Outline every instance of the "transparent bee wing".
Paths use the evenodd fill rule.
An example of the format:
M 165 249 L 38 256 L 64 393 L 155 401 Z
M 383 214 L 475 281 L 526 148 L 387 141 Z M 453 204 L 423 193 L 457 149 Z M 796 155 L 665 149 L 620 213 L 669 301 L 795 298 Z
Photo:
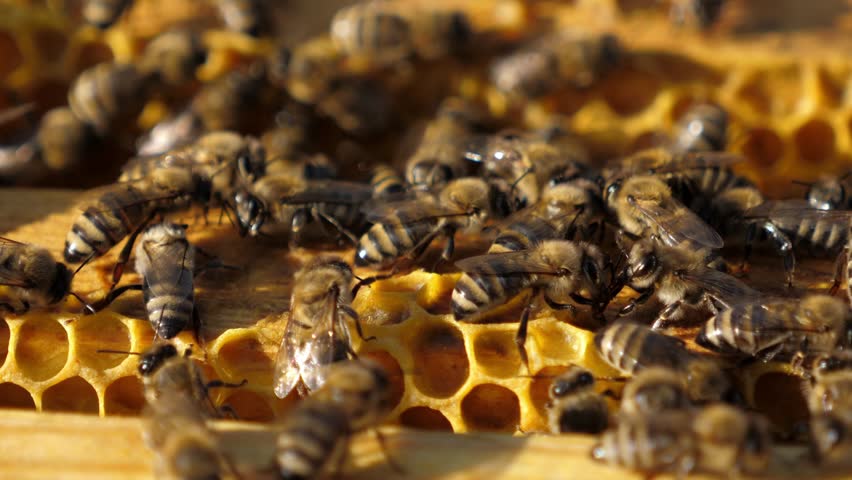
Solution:
M 0 285 L 24 288 L 35 288 L 35 283 L 22 272 L 18 270 L 12 269 L 5 266 L 0 266 Z M 0 237 L 0 250 L 7 249 L 18 249 L 25 248 L 26 244 L 10 239 L 4 237 Z
M 330 180 L 316 180 L 308 182 L 302 190 L 290 195 L 285 196 L 281 198 L 281 202 L 292 205 L 300 205 L 321 203 L 332 204 L 344 204 L 349 205 L 358 204 L 362 204 L 372 198 L 372 191 L 369 185 L 361 183 Z
M 193 291 L 194 249 L 186 239 L 176 239 L 171 243 L 151 252 L 145 242 L 139 243 L 149 258 L 152 266 L 146 273 L 146 283 L 154 290 L 162 289 L 164 294 L 175 294 L 179 292 L 191 295 Z M 175 290 L 174 286 L 180 287 Z
M 347 358 L 350 341 L 348 329 L 340 317 L 337 304 L 338 296 L 329 294 L 324 301 L 323 307 L 319 315 L 320 321 L 315 331 L 314 338 L 310 354 L 302 365 L 302 379 L 309 390 L 314 391 L 323 385 L 327 377 L 327 366 L 333 363 Z
M 720 249 L 724 244 L 723 240 L 717 232 L 694 213 L 674 199 L 670 199 L 669 203 L 664 206 L 656 202 L 636 201 L 635 205 L 645 218 L 648 223 L 654 225 L 657 229 L 662 241 L 667 245 L 676 246 L 688 241 L 701 246 L 713 249 Z
M 274 392 L 277 397 L 284 398 L 294 389 L 301 377 L 301 364 L 305 356 L 305 351 L 310 347 L 311 337 L 307 327 L 298 324 L 290 317 L 277 355 L 274 370 L 275 377 L 274 382 Z
M 540 256 L 533 251 L 525 250 L 526 251 L 493 253 L 466 258 L 455 263 L 463 272 L 489 276 L 517 274 L 537 274 L 550 275 L 558 273 L 554 267 L 543 262 Z
M 631 357 L 633 365 L 632 371 L 655 366 L 662 366 L 672 368 L 679 368 L 688 362 L 691 358 L 689 352 L 687 351 L 685 342 L 678 338 L 654 332 L 654 333 L 646 338 L 642 346 L 642 350 L 637 357 Z
M 702 286 L 704 290 L 713 294 L 723 300 L 730 300 L 745 299 L 755 300 L 761 297 L 760 292 L 750 287 L 736 278 L 730 275 L 711 268 L 701 268 L 678 273 L 686 281 Z
M 363 210 L 368 221 L 378 223 L 390 218 L 399 218 L 403 223 L 410 224 L 433 221 L 445 217 L 463 215 L 468 213 L 438 205 L 433 196 L 424 196 L 417 199 L 408 200 L 397 202 L 390 202 L 381 204 L 375 203 L 370 203 L 364 206 Z

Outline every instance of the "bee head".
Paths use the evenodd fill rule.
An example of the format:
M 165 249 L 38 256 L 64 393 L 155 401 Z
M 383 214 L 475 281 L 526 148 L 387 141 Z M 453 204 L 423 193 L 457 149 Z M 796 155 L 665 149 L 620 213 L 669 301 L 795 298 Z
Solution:
M 566 372 L 554 379 L 550 389 L 550 394 L 551 398 L 560 398 L 593 387 L 595 380 L 593 375 L 588 371 L 579 367 L 572 367 Z
M 646 288 L 652 284 L 658 277 L 661 271 L 661 266 L 654 245 L 651 241 L 639 241 L 634 244 L 630 252 L 628 262 L 628 275 L 631 284 L 640 288 Z
M 49 303 L 53 304 L 58 302 L 65 298 L 69 291 L 73 274 L 66 266 L 66 265 L 60 262 L 56 262 L 55 270 L 52 283 L 49 288 L 48 293 L 49 299 Z
M 263 202 L 251 193 L 245 190 L 238 190 L 234 196 L 234 200 L 238 226 L 239 226 L 241 235 L 244 236 L 248 233 L 252 236 L 258 235 L 265 220 L 266 212 Z
M 844 208 L 846 196 L 845 188 L 842 183 L 836 178 L 823 178 L 809 185 L 808 191 L 806 193 L 806 198 L 811 207 L 823 210 L 831 210 Z
M 153 347 L 141 355 L 137 369 L 141 376 L 146 377 L 150 376 L 155 372 L 170 358 L 177 356 L 177 350 L 171 343 L 164 343 Z

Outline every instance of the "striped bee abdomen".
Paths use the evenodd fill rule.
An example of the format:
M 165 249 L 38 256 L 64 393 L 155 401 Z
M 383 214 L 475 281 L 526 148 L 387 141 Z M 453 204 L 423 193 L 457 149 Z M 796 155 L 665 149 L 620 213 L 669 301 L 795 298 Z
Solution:
M 487 310 L 493 306 L 501 304 L 518 294 L 531 283 L 532 277 L 528 275 L 497 274 L 487 275 L 472 273 L 463 274 L 457 282 L 451 297 L 451 307 L 456 320 L 466 319 L 473 315 Z
M 304 402 L 289 415 L 277 439 L 276 461 L 281 479 L 297 480 L 314 478 L 342 452 L 349 434 L 348 421 L 345 412 L 334 403 L 316 402 Z
M 355 262 L 358 266 L 379 265 L 385 264 L 409 252 L 437 227 L 437 221 L 407 223 L 398 217 L 394 217 L 375 224 L 364 234 L 360 237 L 356 251 Z

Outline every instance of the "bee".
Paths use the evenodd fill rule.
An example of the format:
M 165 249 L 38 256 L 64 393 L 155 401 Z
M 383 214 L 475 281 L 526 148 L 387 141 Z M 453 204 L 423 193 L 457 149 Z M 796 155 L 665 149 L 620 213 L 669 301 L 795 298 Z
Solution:
M 514 252 L 495 253 L 472 257 L 456 262 L 457 266 L 464 272 L 455 285 L 451 299 L 451 307 L 456 321 L 469 322 L 481 321 L 481 314 L 502 304 L 526 290 L 532 289 L 532 298 L 542 293 L 546 304 L 556 310 L 575 310 L 570 300 L 582 305 L 591 305 L 595 314 L 599 316 L 609 299 L 602 298 L 606 290 L 604 285 L 605 271 L 608 267 L 605 256 L 595 245 L 556 240 L 542 241 L 531 249 Z M 521 316 L 516 339 L 522 361 L 527 365 L 527 354 L 524 346 L 531 307 L 530 301 Z M 582 296 L 581 291 L 587 291 L 588 297 Z
M 385 370 L 374 362 L 362 360 L 351 360 L 330 364 L 327 368 L 325 384 L 296 406 L 283 421 L 277 440 L 276 461 L 281 478 L 302 479 L 317 478 L 321 471 L 334 466 L 340 455 L 344 455 L 350 438 L 359 431 L 377 426 L 392 410 L 388 375 Z
M 68 107 L 57 107 L 45 113 L 40 122 L 36 137 L 36 144 L 42 160 L 49 169 L 55 171 L 67 171 L 84 163 L 84 156 L 96 143 L 94 132 L 87 124 L 79 120 Z
M 140 71 L 133 64 L 107 63 L 100 63 L 80 73 L 69 88 L 68 97 L 68 104 L 76 117 L 93 128 L 99 136 L 103 136 L 132 121 L 140 114 L 152 85 L 151 81 L 153 77 Z
M 673 472 L 684 477 L 695 469 L 696 457 L 696 439 L 690 430 L 691 424 L 691 417 L 688 413 L 676 411 L 644 416 L 626 416 L 618 419 L 613 426 L 602 434 L 599 440 L 592 448 L 591 457 L 595 460 L 608 464 L 642 472 L 649 476 L 664 472 Z
M 701 29 L 707 29 L 713 26 L 718 20 L 721 15 L 724 4 L 724 0 L 676 0 L 671 3 L 670 17 L 675 25 L 683 25 L 691 22 Z
M 550 93 L 563 85 L 571 85 L 578 88 L 588 87 L 601 78 L 621 61 L 623 50 L 616 36 L 609 34 L 597 35 L 576 31 L 560 31 L 534 40 L 529 44 L 503 58 L 499 59 L 491 66 L 490 78 L 492 83 L 500 92 L 521 97 L 539 97 Z
M 724 244 L 722 237 L 694 213 L 672 196 L 672 191 L 663 181 L 654 176 L 634 176 L 624 181 L 618 188 L 608 187 L 606 201 L 608 206 L 614 213 L 622 230 L 635 237 L 651 238 L 667 246 L 689 245 L 693 247 L 713 250 L 721 248 Z
M 378 165 L 373 168 L 370 180 L 370 184 L 374 199 L 390 199 L 399 198 L 407 191 L 405 182 L 395 169 L 387 165 Z
M 268 75 L 271 83 L 276 86 L 284 88 L 297 101 L 306 104 L 317 104 L 331 89 L 331 85 L 340 75 L 341 66 L 344 56 L 336 47 L 331 38 L 326 35 L 322 35 L 299 43 L 291 48 L 287 47 L 280 47 L 276 49 L 268 60 Z
M 215 4 L 227 29 L 252 36 L 256 37 L 260 35 L 263 30 L 263 24 L 264 12 L 262 6 L 262 0 L 216 0 Z
M 805 197 L 811 207 L 823 210 L 848 210 L 852 209 L 852 195 L 848 192 L 852 192 L 852 171 L 848 171 L 840 176 L 825 176 L 810 184 L 802 183 L 808 187 Z
M 810 422 L 810 429 L 811 453 L 820 465 L 843 468 L 849 468 L 852 455 L 852 438 L 850 434 L 852 430 L 852 417 L 847 410 L 840 412 L 820 413 L 812 418 Z
M 588 238 L 598 228 L 602 228 L 603 206 L 593 192 L 586 188 L 580 187 L 581 182 L 567 184 L 560 184 L 546 189 L 538 203 L 512 214 L 498 225 L 499 233 L 489 248 L 488 253 L 497 253 L 511 251 L 518 251 L 531 248 L 545 240 L 571 238 L 574 232 L 580 232 L 580 238 Z
M 82 12 L 83 19 L 89 24 L 94 26 L 103 31 L 113 25 L 132 4 L 134 0 L 85 0 Z
M 809 409 L 812 416 L 817 416 L 822 413 L 843 412 L 852 411 L 852 352 L 845 350 L 822 355 L 818 357 L 812 369 L 812 384 L 807 396 Z
M 283 195 L 275 200 L 284 206 L 284 210 L 291 213 L 289 222 L 291 238 L 295 244 L 301 244 L 305 229 L 311 222 L 315 222 L 321 226 L 328 225 L 354 245 L 358 244 L 357 234 L 363 230 L 365 219 L 362 208 L 366 202 L 373 197 L 369 186 L 360 183 L 330 180 L 316 180 L 303 183 L 303 187 L 292 193 Z
M 190 109 L 199 117 L 206 131 L 225 130 L 231 130 L 244 132 L 252 130 L 258 122 L 265 118 L 263 89 L 264 77 L 259 69 L 252 69 L 246 72 L 237 70 L 231 71 L 219 78 L 203 86 L 191 101 Z
M 577 366 L 571 366 L 568 370 L 554 379 L 549 392 L 550 400 L 546 406 L 548 414 L 548 424 L 551 433 L 572 433 L 570 432 L 597 434 L 606 429 L 609 423 L 609 412 L 607 403 L 603 396 L 594 390 L 595 379 L 590 371 Z
M 405 180 L 416 189 L 428 189 L 432 187 L 441 186 L 452 180 L 465 176 L 470 169 L 471 164 L 466 159 L 467 144 L 470 140 L 477 124 L 481 119 L 481 115 L 474 105 L 461 99 L 451 97 L 443 101 L 434 118 L 425 125 L 418 145 L 405 164 Z
M 285 175 L 264 176 L 249 186 L 235 190 L 233 202 L 242 235 L 258 236 L 262 233 L 261 228 L 268 223 L 285 226 L 289 226 L 292 222 L 294 208 L 281 202 L 280 199 L 304 189 L 305 183 L 299 176 Z
M 389 91 L 377 81 L 371 79 L 352 76 L 339 78 L 330 85 L 330 89 L 317 105 L 317 110 L 332 119 L 341 130 L 353 135 L 363 137 L 380 134 L 390 127 L 393 116 L 393 100 Z
M 727 138 L 728 116 L 726 111 L 721 107 L 711 104 L 699 104 L 690 108 L 679 121 L 675 129 L 677 133 L 673 146 L 674 152 L 702 152 L 725 151 L 727 144 Z
M 324 384 L 328 371 L 324 368 L 330 364 L 347 359 L 353 356 L 349 331 L 344 315 L 354 320 L 362 337 L 357 314 L 351 305 L 351 286 L 354 276 L 350 266 L 338 257 L 316 258 L 300 270 L 295 276 L 290 305 L 290 315 L 275 365 L 276 378 L 274 384 L 275 394 L 280 398 L 286 397 L 301 380 L 308 391 L 315 391 Z
M 839 210 L 826 210 L 814 209 L 804 200 L 780 200 L 778 201 L 767 201 L 745 212 L 743 217 L 749 224 L 746 239 L 745 264 L 750 256 L 752 244 L 759 230 L 763 232 L 776 244 L 776 251 L 783 257 L 788 286 L 793 286 L 795 267 L 794 247 L 803 244 L 816 251 L 839 252 L 842 256 L 844 248 L 849 240 L 850 221 L 852 217 L 849 211 Z M 842 257 L 838 254 L 837 263 L 838 268 L 833 291 L 839 286 L 839 280 L 842 273 Z
M 634 244 L 630 251 L 625 271 L 629 286 L 641 294 L 621 310 L 620 315 L 626 315 L 635 309 L 637 305 L 645 302 L 656 292 L 658 299 L 666 306 L 659 314 L 653 328 L 663 328 L 668 324 L 682 317 L 686 306 L 703 307 L 715 314 L 719 311 L 717 305 L 727 306 L 738 301 L 751 301 L 760 297 L 760 293 L 730 275 L 708 267 L 706 252 L 699 250 L 692 250 L 682 247 L 671 247 L 648 240 L 640 240 Z
M 760 205 L 766 200 L 763 195 L 755 186 L 745 186 L 726 189 L 712 197 L 703 209 L 696 212 L 701 218 L 705 219 L 710 226 L 726 239 L 738 234 L 739 238 L 743 238 L 750 227 L 750 222 L 743 218 L 747 211 Z M 772 231 L 762 231 L 771 237 Z
M 695 339 L 697 344 L 722 353 L 746 355 L 768 361 L 774 359 L 797 359 L 798 364 L 807 355 L 829 353 L 845 342 L 847 331 L 852 331 L 848 306 L 842 301 L 826 295 L 809 295 L 801 299 L 753 300 L 736 304 L 720 312 L 706 322 Z
M 159 83 L 165 86 L 177 86 L 185 84 L 195 79 L 196 69 L 206 61 L 206 50 L 198 34 L 189 30 L 179 29 L 165 32 L 157 36 L 146 46 L 139 63 L 141 71 L 153 73 Z
M 589 164 L 590 160 L 589 153 L 576 136 L 562 126 L 558 119 L 554 121 L 536 134 L 538 140 L 554 148 L 556 154 L 552 154 L 546 150 L 547 154 L 537 156 L 534 163 L 533 171 L 541 189 L 564 183 L 569 183 L 581 180 L 595 185 L 598 191 L 602 188 L 593 182 L 595 174 Z M 602 197 L 602 192 L 597 195 Z
M 156 157 L 193 143 L 205 132 L 200 118 L 189 108 L 185 108 L 178 113 L 162 120 L 152 127 L 150 131 L 137 140 L 137 157 Z
M 389 65 L 416 56 L 432 59 L 448 55 L 467 45 L 473 34 L 470 20 L 464 12 L 457 10 L 399 8 L 398 4 L 382 1 L 371 1 L 343 8 L 337 12 L 331 23 L 330 34 L 337 48 L 346 54 L 364 57 L 379 66 Z
M 71 290 L 71 285 L 74 274 L 61 262 L 57 262 L 48 250 L 37 245 L 18 242 L 9 238 L 0 237 L 0 286 L 3 287 L 0 296 L 0 308 L 17 315 L 25 313 L 34 307 L 41 308 L 56 304 L 71 295 L 88 307 L 87 303 Z
M 686 411 L 690 409 L 691 405 L 683 375 L 675 370 L 664 367 L 649 367 L 641 370 L 626 384 L 622 394 L 620 409 L 621 415 L 634 416 L 651 416 L 662 412 L 677 411 Z
M 424 196 L 418 199 L 385 203 L 370 209 L 367 213 L 367 220 L 375 223 L 356 243 L 355 265 L 383 268 L 395 263 L 404 256 L 414 259 L 418 258 L 438 236 L 447 237 L 447 243 L 443 253 L 443 259 L 449 259 L 454 249 L 454 238 L 457 231 L 478 231 L 489 216 L 488 201 L 488 186 L 479 178 L 462 178 L 450 182 L 436 195 Z
M 721 404 L 706 406 L 697 413 L 692 423 L 692 430 L 696 438 L 697 470 L 723 475 L 727 475 L 736 478 L 741 474 L 758 475 L 765 473 L 769 465 L 772 443 L 767 422 L 763 417 L 747 414 L 732 406 Z
M 721 400 L 735 400 L 738 396 L 731 379 L 714 360 L 702 357 L 687 350 L 684 342 L 680 339 L 662 334 L 642 325 L 629 322 L 620 321 L 611 324 L 597 332 L 594 340 L 598 353 L 608 364 L 625 374 L 633 375 L 652 367 L 664 367 L 683 374 L 688 396 L 695 403 L 715 402 Z

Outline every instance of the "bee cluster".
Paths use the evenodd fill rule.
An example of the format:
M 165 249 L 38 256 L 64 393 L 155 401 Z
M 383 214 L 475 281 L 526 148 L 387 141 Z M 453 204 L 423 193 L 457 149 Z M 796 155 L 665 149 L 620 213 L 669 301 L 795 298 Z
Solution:
M 359 292 L 417 269 L 459 272 L 446 309 L 458 323 L 486 323 L 505 318 L 507 304 L 522 298 L 514 339 L 522 365 L 531 373 L 526 345 L 529 324 L 536 310 L 566 311 L 571 322 L 593 332 L 598 356 L 623 376 L 603 379 L 578 364 L 551 378 L 547 408 L 549 432 L 601 435 L 591 454 L 594 459 L 648 473 L 764 474 L 770 466 L 774 431 L 760 413 L 748 410 L 735 367 L 755 362 L 785 362 L 806 381 L 809 422 L 783 439 L 807 442 L 818 465 L 849 469 L 852 452 L 852 318 L 848 302 L 833 296 L 844 283 L 852 303 L 849 174 L 809 184 L 805 198 L 769 199 L 735 168 L 745 158 L 729 150 L 728 112 L 711 101 L 693 105 L 679 120 L 671 137 L 618 158 L 598 158 L 569 126 L 568 116 L 554 113 L 544 128 L 528 128 L 511 115 L 495 115 L 482 101 L 453 92 L 458 71 L 483 71 L 488 85 L 517 105 L 566 88 L 582 90 L 601 81 L 632 53 L 627 38 L 572 29 L 550 29 L 518 39 L 496 28 L 483 28 L 465 10 L 376 0 L 341 8 L 331 21 L 327 33 L 273 51 L 203 86 L 136 142 L 136 155 L 122 165 L 117 180 L 88 194 L 66 237 L 63 261 L 83 267 L 123 243 L 103 298 L 87 302 L 71 289 L 74 272 L 40 246 L 0 239 L 0 282 L 5 287 L 0 305 L 15 316 L 77 296 L 89 314 L 106 308 L 126 291 L 141 290 L 156 342 L 138 358 L 150 420 L 145 439 L 157 454 L 157 471 L 170 478 L 215 478 L 238 474 L 207 422 L 230 413 L 212 403 L 207 390 L 243 386 L 205 379 L 197 365 L 171 341 L 190 328 L 202 350 L 204 323 L 195 305 L 194 279 L 207 269 L 241 270 L 192 244 L 186 236 L 216 210 L 233 225 L 233 234 L 320 253 L 293 276 L 289 316 L 274 368 L 274 395 L 305 397 L 280 423 L 275 462 L 281 478 L 313 478 L 343 461 L 347 441 L 355 432 L 380 426 L 392 409 L 388 370 L 356 353 L 349 327 L 354 326 L 363 346 L 369 342 L 353 304 Z M 206 55 L 198 32 L 188 28 L 166 32 L 149 42 L 138 64 L 101 63 L 81 73 L 68 92 L 68 106 L 48 111 L 28 145 L 32 160 L 61 168 L 84 165 L 91 145 L 127 131 L 148 100 L 188 88 Z M 752 246 L 767 243 L 781 258 L 788 286 L 794 286 L 797 254 L 823 251 L 838 258 L 830 292 L 795 297 L 760 291 L 747 278 Z M 260 2 L 221 0 L 219 4 L 227 25 L 245 34 L 262 35 Z M 83 12 L 90 23 L 107 29 L 132 2 L 89 0 Z M 676 21 L 689 12 L 703 28 L 712 25 L 724 2 L 675 2 Z M 192 225 L 174 223 L 173 215 L 193 209 L 205 218 Z M 132 258 L 141 283 L 120 283 Z M 599 383 L 624 383 L 623 391 L 603 390 Z M 436 77 L 436 86 L 420 87 L 421 80 Z M 17 169 L 20 145 L 8 159 Z

